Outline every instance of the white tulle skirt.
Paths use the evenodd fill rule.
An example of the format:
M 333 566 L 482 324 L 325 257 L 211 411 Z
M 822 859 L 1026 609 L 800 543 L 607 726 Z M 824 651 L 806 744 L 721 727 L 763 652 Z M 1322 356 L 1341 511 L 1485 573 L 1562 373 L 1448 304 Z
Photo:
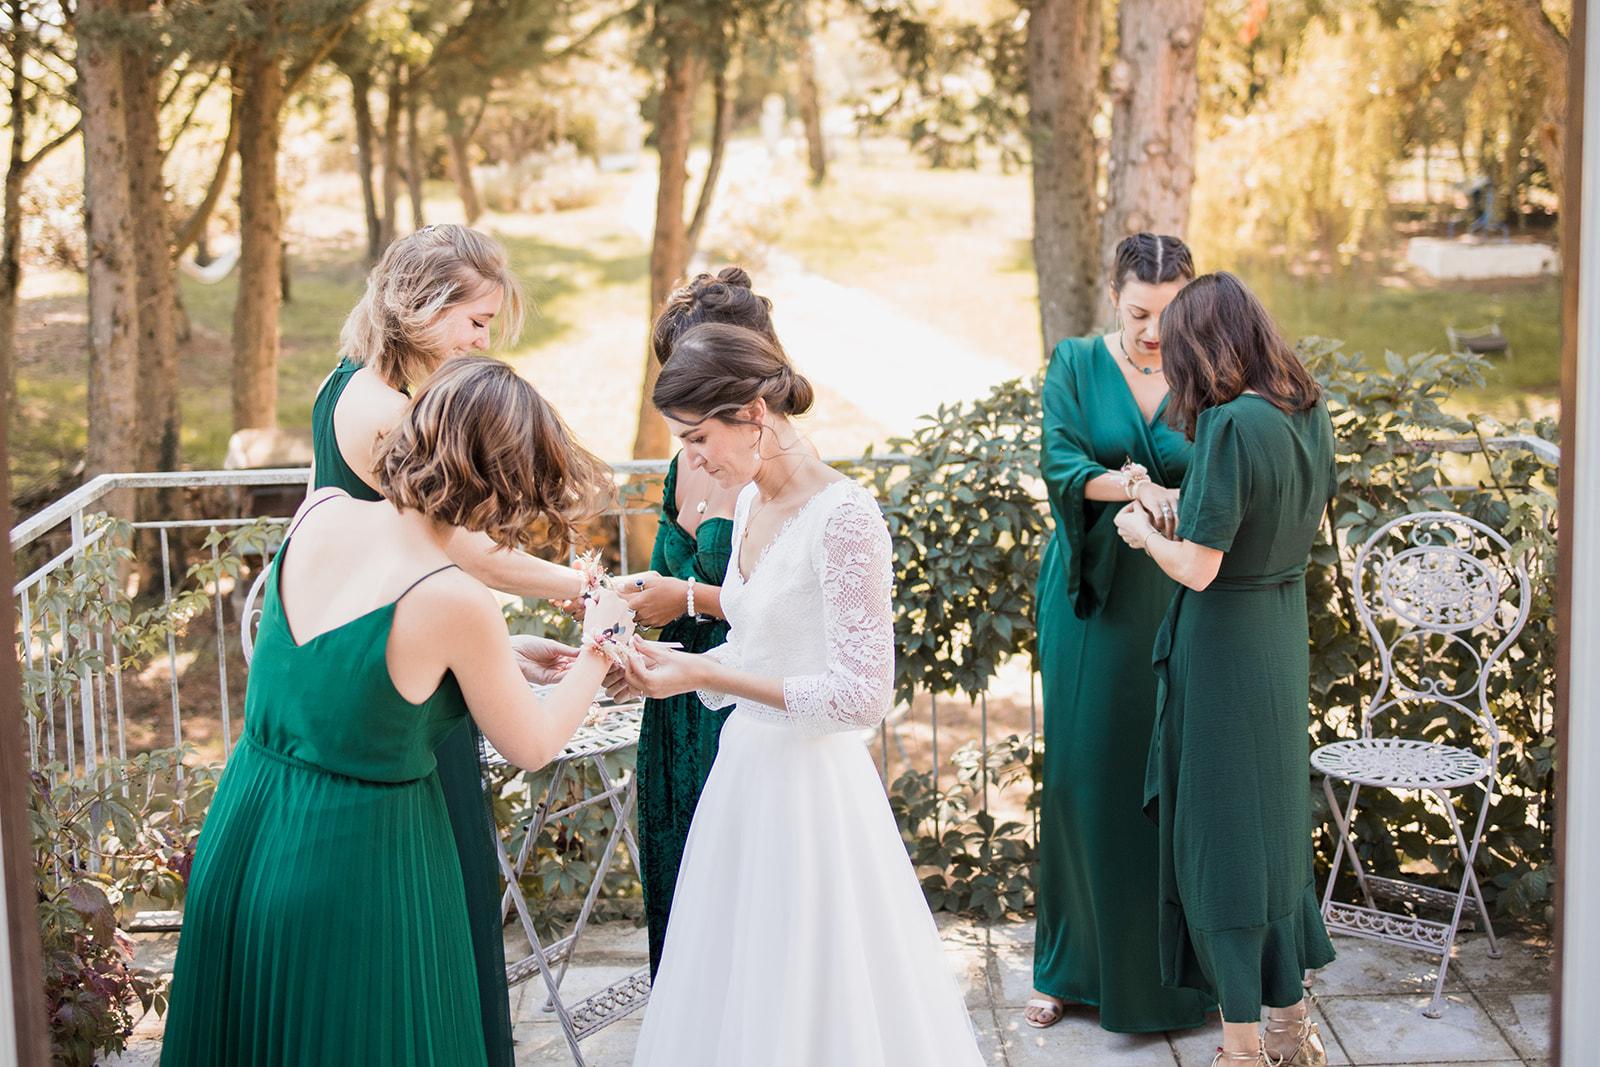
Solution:
M 965 1067 L 982 1064 L 963 999 L 894 822 L 880 779 L 859 733 L 811 737 L 734 712 L 722 731 L 719 751 L 693 819 L 673 899 L 663 958 L 653 987 L 634 1062 L 635 1067 Z

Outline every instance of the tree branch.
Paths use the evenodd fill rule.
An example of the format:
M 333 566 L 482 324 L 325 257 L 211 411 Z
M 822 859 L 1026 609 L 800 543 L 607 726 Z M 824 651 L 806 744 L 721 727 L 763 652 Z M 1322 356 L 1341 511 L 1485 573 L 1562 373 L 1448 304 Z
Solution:
M 20 163 L 24 176 L 28 174 L 49 154 L 69 141 L 80 132 L 82 123 L 81 118 L 73 125 L 42 145 Z
M 330 56 L 356 21 L 370 4 L 371 0 L 357 0 L 341 24 L 334 28 L 314 51 L 299 63 L 293 66 L 286 72 L 284 90 L 286 97 L 295 91 L 307 75 Z
M 180 257 L 199 239 L 220 197 L 230 172 L 232 159 L 237 150 L 240 134 L 240 120 L 241 98 L 237 90 L 231 94 L 228 130 L 216 170 L 201 201 L 173 237 L 173 258 Z
M 163 150 L 164 155 L 171 153 L 183 135 L 191 125 L 196 116 L 201 103 L 207 93 L 217 81 L 224 67 L 223 63 L 219 62 L 205 83 L 198 89 L 193 98 L 188 112 L 172 135 L 168 144 Z

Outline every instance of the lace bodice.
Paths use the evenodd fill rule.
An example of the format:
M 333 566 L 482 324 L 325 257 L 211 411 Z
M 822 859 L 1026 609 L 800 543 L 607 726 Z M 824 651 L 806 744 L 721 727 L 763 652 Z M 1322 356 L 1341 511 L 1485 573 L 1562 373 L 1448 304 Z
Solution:
M 731 629 L 727 643 L 707 653 L 726 665 L 757 674 L 782 677 L 786 707 L 775 708 L 738 698 L 736 712 L 813 734 L 870 728 L 878 725 L 892 706 L 894 667 L 891 544 L 886 525 L 872 496 L 853 481 L 839 481 L 826 486 L 791 516 L 745 576 L 738 563 L 749 511 L 756 497 L 755 485 L 745 487 L 735 507 L 731 557 L 720 600 Z M 701 691 L 706 706 L 719 709 L 737 701 L 730 695 Z

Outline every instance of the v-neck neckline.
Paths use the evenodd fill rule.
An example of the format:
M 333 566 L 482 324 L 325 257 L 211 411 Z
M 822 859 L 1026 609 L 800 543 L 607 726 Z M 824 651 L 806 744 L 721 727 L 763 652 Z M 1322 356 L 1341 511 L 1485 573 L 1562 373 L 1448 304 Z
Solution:
M 1103 334 L 1096 338 L 1096 347 L 1104 352 L 1125 394 L 1146 430 L 1153 430 L 1165 410 L 1171 395 L 1170 388 L 1163 394 L 1153 414 L 1146 417 L 1137 395 L 1114 355 L 1110 351 Z
M 841 478 L 835 481 L 830 481 L 811 495 L 792 513 L 788 516 L 760 551 L 747 576 L 742 565 L 742 548 L 748 534 L 748 504 L 746 508 L 745 522 L 741 525 L 736 522 L 737 537 L 732 545 L 731 562 L 733 573 L 737 575 L 741 585 L 747 585 L 761 571 L 764 561 L 776 545 L 784 538 L 795 523 L 821 496 L 848 479 Z M 757 490 L 754 496 L 760 496 Z

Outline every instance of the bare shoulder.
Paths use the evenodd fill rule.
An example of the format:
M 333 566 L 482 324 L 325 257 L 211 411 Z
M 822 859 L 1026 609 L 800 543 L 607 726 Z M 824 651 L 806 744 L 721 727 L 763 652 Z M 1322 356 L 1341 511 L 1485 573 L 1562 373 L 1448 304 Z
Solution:
M 398 423 L 409 402 L 405 395 L 386 384 L 369 368 L 364 368 L 354 375 L 344 393 L 335 415 L 336 420 L 344 424 L 349 430 L 376 435 L 386 432 Z

